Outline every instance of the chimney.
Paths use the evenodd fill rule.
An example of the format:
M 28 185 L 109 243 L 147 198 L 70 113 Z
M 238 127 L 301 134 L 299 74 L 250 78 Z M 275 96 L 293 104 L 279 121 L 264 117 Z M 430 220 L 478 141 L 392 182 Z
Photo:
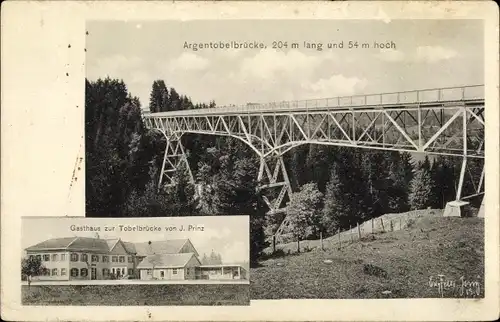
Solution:
M 148 241 L 149 249 L 150 247 L 150 252 L 153 254 L 155 254 L 152 248 L 152 242 L 150 241 Z

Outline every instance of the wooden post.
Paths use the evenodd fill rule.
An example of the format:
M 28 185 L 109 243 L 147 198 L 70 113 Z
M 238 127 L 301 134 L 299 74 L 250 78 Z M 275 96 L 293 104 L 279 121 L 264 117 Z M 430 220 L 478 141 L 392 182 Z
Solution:
M 361 232 L 359 223 L 357 223 L 358 238 L 358 240 L 361 240 Z
M 374 220 L 372 217 L 371 222 L 371 233 L 374 234 Z
M 390 220 L 390 231 L 394 231 L 393 222 L 394 221 Z
M 277 252 L 276 251 L 276 237 L 274 234 L 272 237 L 272 245 L 273 253 Z
M 352 227 L 350 224 L 349 234 L 350 236 L 350 240 L 352 244 L 353 241 L 352 231 Z
M 337 232 L 339 244 L 339 249 L 341 249 L 341 240 L 340 227 Z
M 382 232 L 385 232 L 384 223 L 383 225 L 383 220 L 381 217 L 380 219 L 382 230 Z
M 321 231 L 320 234 L 320 238 L 321 250 L 324 250 L 323 240 L 322 233 Z

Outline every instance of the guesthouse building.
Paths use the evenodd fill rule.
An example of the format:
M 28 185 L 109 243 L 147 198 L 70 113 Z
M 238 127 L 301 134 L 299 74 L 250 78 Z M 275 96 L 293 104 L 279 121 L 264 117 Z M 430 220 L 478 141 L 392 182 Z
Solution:
M 29 247 L 25 250 L 28 257 L 35 257 L 40 259 L 44 270 L 41 275 L 34 278 L 41 280 L 89 280 L 122 279 L 159 280 L 185 280 L 208 279 L 213 280 L 246 279 L 246 270 L 239 264 L 202 265 L 197 251 L 189 239 L 179 239 L 138 243 L 125 242 L 120 239 L 106 239 L 82 237 L 67 237 L 50 239 Z

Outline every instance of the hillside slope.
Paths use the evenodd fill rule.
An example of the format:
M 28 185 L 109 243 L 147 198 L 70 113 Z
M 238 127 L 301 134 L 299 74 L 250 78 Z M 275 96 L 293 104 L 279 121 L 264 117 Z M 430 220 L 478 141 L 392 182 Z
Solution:
M 439 209 L 426 209 L 422 210 L 415 210 L 402 213 L 389 213 L 373 219 L 364 222 L 360 224 L 360 232 L 362 236 L 370 235 L 373 232 L 378 233 L 405 229 L 410 225 L 420 218 L 425 217 L 438 217 L 442 216 L 443 210 Z M 357 227 L 353 227 L 352 229 L 343 231 L 339 234 L 325 238 L 323 241 L 323 248 L 338 248 L 339 240 L 343 244 L 358 239 L 358 234 Z M 277 244 L 277 250 L 281 250 L 285 253 L 292 253 L 297 252 L 297 244 L 295 240 L 291 242 Z M 301 249 L 312 249 L 320 247 L 320 240 L 302 240 L 300 244 Z M 273 253 L 272 246 L 265 248 L 264 253 L 269 255 Z
M 251 270 L 251 299 L 321 298 L 407 298 L 456 297 L 484 297 L 484 220 L 480 218 L 464 218 L 431 216 L 418 218 L 408 227 L 402 230 L 371 235 L 344 247 L 340 250 L 334 247 L 327 248 L 324 252 L 317 248 L 310 252 L 269 259 L 262 262 L 260 267 Z M 448 284 L 429 283 L 431 276 L 436 282 L 440 273 Z M 465 281 L 473 283 L 462 287 L 461 276 Z

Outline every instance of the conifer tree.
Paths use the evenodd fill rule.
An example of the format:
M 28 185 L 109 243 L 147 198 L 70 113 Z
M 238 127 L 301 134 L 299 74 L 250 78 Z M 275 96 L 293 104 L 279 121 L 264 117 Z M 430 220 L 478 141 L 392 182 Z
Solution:
M 168 90 L 163 80 L 155 80 L 152 85 L 152 89 L 150 95 L 150 99 L 149 106 L 151 113 L 157 112 L 168 111 L 168 103 L 169 95 Z
M 329 181 L 327 185 L 325 195 L 321 221 L 324 228 L 330 235 L 336 232 L 339 228 L 343 228 L 346 224 L 349 213 L 348 204 L 344 201 L 345 196 L 343 192 L 344 189 L 338 174 L 337 166 L 333 166 Z
M 170 88 L 170 92 L 169 101 L 170 104 L 168 110 L 173 111 L 180 110 L 181 108 L 181 98 L 177 91 L 173 88 Z
M 408 188 L 404 176 L 404 171 L 400 164 L 398 164 L 395 162 L 391 162 L 389 169 L 389 176 L 391 185 L 388 189 L 389 201 L 389 211 L 397 213 L 403 212 L 408 210 Z
M 411 189 L 409 199 L 410 206 L 412 210 L 420 209 L 424 209 L 431 205 L 432 201 L 432 187 L 433 185 L 431 176 L 429 171 L 423 167 L 417 171 L 411 183 Z

